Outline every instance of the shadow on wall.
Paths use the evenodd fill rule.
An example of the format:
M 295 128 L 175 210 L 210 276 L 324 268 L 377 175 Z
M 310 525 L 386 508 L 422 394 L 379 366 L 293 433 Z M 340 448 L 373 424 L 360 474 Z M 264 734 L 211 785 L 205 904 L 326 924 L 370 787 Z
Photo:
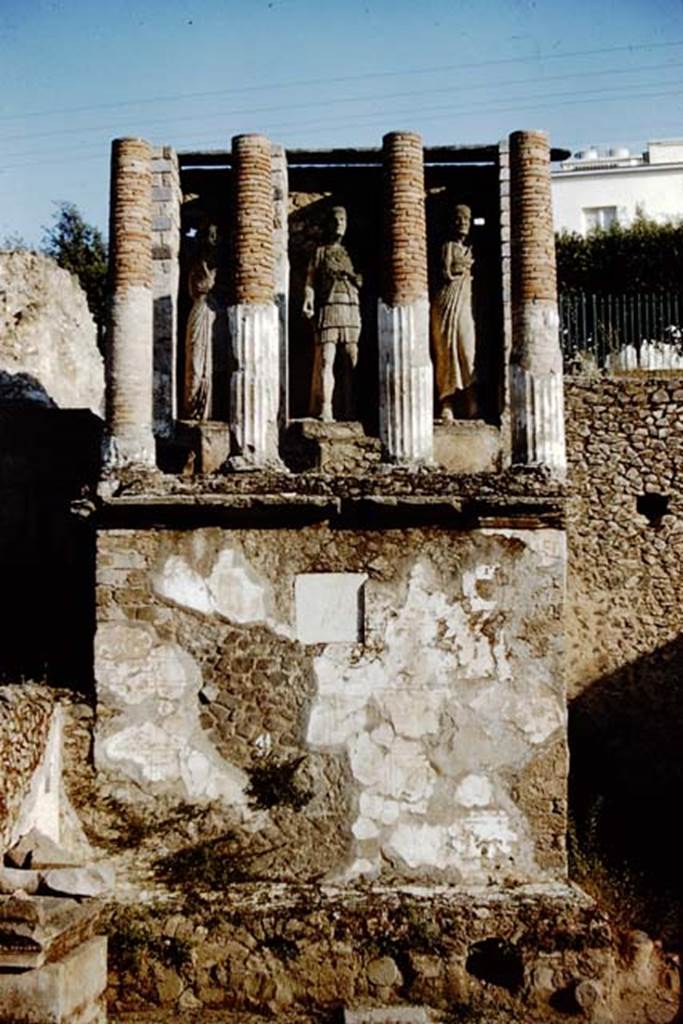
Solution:
M 70 503 L 97 480 L 102 421 L 88 410 L 59 410 L 46 394 L 38 395 L 32 381 L 12 380 L 4 371 L 0 396 L 0 579 L 2 583 L 2 642 L 0 646 L 0 682 L 40 681 L 92 693 L 92 642 L 94 630 L 94 538 L 89 522 L 70 513 Z
M 570 803 L 582 873 L 599 875 L 605 868 L 607 877 L 630 927 L 641 927 L 675 947 L 683 948 L 683 876 L 679 841 L 683 787 L 683 634 L 671 642 L 594 681 L 570 704 L 569 731 L 571 758 L 570 781 Z

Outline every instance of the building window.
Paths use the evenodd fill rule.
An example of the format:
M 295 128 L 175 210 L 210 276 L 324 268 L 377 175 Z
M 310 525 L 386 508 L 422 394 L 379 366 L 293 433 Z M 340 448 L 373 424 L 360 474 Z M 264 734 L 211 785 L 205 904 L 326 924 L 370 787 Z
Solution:
M 603 206 L 597 207 L 583 208 L 584 231 L 588 232 L 597 229 L 605 230 L 609 228 L 617 222 L 617 206 Z

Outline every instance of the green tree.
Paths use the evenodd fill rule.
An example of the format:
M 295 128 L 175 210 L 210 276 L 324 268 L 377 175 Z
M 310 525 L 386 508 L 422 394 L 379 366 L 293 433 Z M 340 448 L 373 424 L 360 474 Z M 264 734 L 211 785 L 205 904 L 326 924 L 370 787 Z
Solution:
M 60 202 L 53 218 L 54 224 L 49 228 L 44 228 L 41 251 L 51 257 L 61 266 L 77 276 L 81 286 L 86 294 L 89 307 L 98 328 L 98 342 L 102 345 L 106 319 L 107 299 L 107 272 L 108 268 L 107 247 L 99 230 L 86 222 L 75 204 L 67 202 Z
M 559 291 L 583 291 L 591 293 L 616 294 L 642 292 L 681 291 L 683 279 L 683 222 L 660 224 L 639 215 L 631 226 L 625 227 L 616 224 L 605 230 L 596 229 L 584 237 L 574 233 L 562 232 L 557 235 L 556 248 Z

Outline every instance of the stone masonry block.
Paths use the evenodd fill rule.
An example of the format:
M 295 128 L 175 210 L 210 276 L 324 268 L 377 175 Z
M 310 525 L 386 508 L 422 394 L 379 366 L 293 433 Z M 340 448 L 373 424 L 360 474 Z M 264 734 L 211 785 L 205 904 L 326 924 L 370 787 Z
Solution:
M 307 573 L 296 576 L 295 587 L 296 621 L 298 638 L 302 643 L 361 642 L 363 638 L 363 587 L 367 576 L 363 573 Z
M 107 939 L 101 935 L 84 943 L 61 959 L 33 970 L 10 974 L 0 974 L 0 1024 L 63 1024 L 87 1024 L 105 1024 L 106 1012 L 100 1002 L 107 984 Z

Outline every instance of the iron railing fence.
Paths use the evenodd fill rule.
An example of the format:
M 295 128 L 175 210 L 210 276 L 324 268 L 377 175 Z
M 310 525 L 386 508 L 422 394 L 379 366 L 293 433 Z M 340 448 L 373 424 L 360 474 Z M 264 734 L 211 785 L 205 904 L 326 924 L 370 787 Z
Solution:
M 581 292 L 560 293 L 559 304 L 561 341 L 566 372 L 576 372 L 589 366 L 615 372 L 641 369 L 652 370 L 683 370 L 683 292 L 646 292 L 616 295 L 609 295 Z

